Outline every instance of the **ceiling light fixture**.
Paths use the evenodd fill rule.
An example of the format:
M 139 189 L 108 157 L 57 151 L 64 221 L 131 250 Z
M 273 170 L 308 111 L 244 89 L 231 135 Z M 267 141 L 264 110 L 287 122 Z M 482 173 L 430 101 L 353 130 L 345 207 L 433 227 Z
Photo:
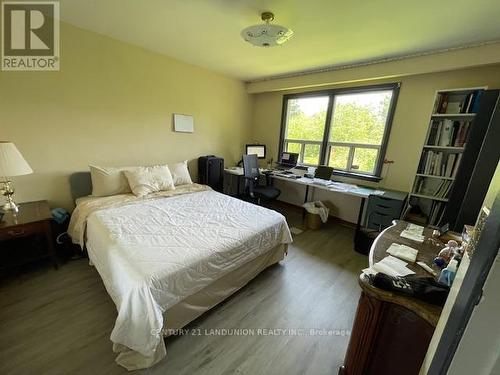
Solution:
M 270 12 L 264 12 L 261 14 L 261 18 L 266 24 L 262 24 L 250 26 L 242 30 L 241 35 L 244 40 L 256 46 L 265 47 L 271 47 L 281 45 L 287 41 L 294 35 L 292 30 L 280 25 L 273 25 L 269 23 L 274 20 L 274 14 Z

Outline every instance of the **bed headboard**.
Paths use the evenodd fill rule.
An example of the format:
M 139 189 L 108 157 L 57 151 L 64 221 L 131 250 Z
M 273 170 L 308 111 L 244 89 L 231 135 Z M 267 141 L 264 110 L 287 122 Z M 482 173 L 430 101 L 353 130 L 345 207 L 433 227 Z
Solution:
M 71 191 L 72 198 L 74 202 L 78 198 L 86 196 L 92 194 L 92 185 L 90 172 L 77 172 L 70 175 L 69 179 Z

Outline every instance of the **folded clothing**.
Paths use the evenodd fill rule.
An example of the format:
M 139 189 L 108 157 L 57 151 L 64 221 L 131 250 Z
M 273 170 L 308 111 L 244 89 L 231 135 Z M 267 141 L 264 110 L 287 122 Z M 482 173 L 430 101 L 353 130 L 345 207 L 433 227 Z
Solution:
M 396 276 L 390 276 L 380 272 L 375 275 L 369 276 L 371 284 L 378 288 L 412 297 L 434 305 L 444 306 L 449 292 L 449 287 L 436 281 L 433 277 L 425 276 L 410 275 L 402 277 Z

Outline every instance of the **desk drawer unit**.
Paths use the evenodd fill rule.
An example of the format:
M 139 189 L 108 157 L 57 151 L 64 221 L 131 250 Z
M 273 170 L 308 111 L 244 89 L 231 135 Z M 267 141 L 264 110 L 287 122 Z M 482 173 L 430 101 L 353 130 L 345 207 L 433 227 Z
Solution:
M 395 199 L 391 197 L 387 197 L 375 195 L 370 195 L 366 215 L 368 228 L 380 231 L 390 226 L 393 220 L 400 218 L 400 216 L 404 206 L 405 199 Z

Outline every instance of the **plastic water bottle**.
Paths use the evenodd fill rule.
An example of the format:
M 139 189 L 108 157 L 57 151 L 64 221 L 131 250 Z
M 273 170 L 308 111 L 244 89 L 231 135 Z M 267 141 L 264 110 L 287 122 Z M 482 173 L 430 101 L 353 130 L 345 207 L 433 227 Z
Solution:
M 451 286 L 455 277 L 458 266 L 458 262 L 456 259 L 452 259 L 449 263 L 447 267 L 442 270 L 439 278 L 438 281 L 439 282 L 446 285 Z

